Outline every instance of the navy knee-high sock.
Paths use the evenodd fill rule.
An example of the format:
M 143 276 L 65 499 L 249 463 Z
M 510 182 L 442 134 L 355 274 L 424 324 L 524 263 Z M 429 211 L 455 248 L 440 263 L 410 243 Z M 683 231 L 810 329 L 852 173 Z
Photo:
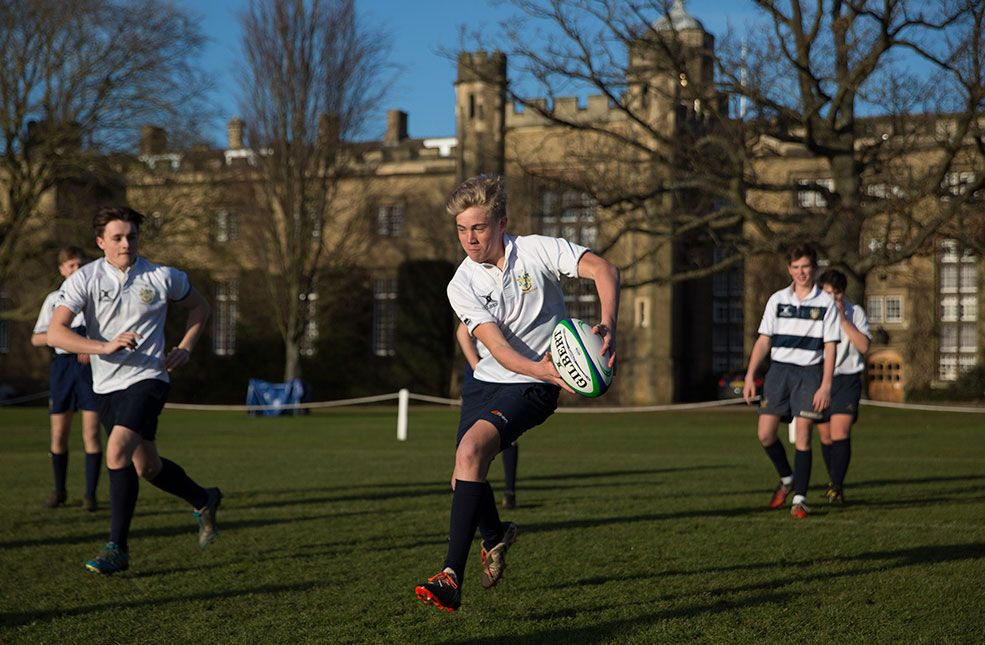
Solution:
M 505 449 L 501 454 L 504 468 L 504 493 L 515 494 L 518 459 L 518 445 L 514 444 Z
M 54 490 L 65 493 L 66 489 L 66 484 L 68 461 L 68 453 L 54 453 L 50 453 L 54 479 Z
M 785 450 L 779 438 L 772 444 L 763 448 L 774 465 L 780 477 L 782 478 L 791 476 L 792 472 Z
M 833 471 L 832 469 L 833 465 L 832 458 L 832 444 L 824 444 L 822 441 L 821 446 L 822 457 L 827 471 L 829 475 L 829 481 L 834 481 Z
M 205 489 L 192 480 L 179 465 L 162 457 L 162 469 L 149 483 L 168 493 L 183 499 L 196 509 L 204 507 L 208 502 L 208 495 Z
M 850 438 L 845 439 L 832 442 L 832 467 L 831 480 L 833 485 L 839 489 L 843 487 L 845 475 L 846 475 L 851 456 L 851 447 Z
M 468 556 L 478 525 L 480 504 L 488 483 L 469 481 L 457 480 L 452 500 L 449 545 L 444 566 L 454 571 L 460 584 L 463 578 Z
M 96 453 L 86 453 L 85 458 L 85 478 L 86 484 L 85 493 L 86 497 L 95 498 L 103 455 L 101 451 Z
M 110 490 L 111 524 L 109 540 L 115 543 L 124 550 L 128 549 L 128 535 L 139 492 L 139 478 L 132 464 L 124 468 L 116 469 L 108 469 Z
M 492 487 L 487 480 L 484 484 L 484 488 L 478 510 L 478 529 L 483 541 L 483 546 L 488 549 L 499 543 L 503 536 L 502 523 L 499 516 Z
M 812 462 L 812 450 L 801 451 L 799 449 L 795 451 L 794 470 L 794 486 L 793 490 L 795 495 L 802 495 L 806 497 L 810 481 Z

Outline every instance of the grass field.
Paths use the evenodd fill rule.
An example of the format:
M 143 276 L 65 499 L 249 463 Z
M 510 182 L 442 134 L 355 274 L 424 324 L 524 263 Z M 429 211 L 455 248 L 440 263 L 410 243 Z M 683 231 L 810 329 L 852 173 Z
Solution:
M 0 642 L 60 643 L 137 642 L 499 643 L 808 642 L 985 642 L 985 416 L 866 408 L 856 433 L 844 507 L 828 508 L 820 502 L 826 475 L 816 449 L 810 519 L 794 521 L 786 511 L 765 510 L 775 475 L 755 438 L 753 414 L 746 410 L 641 414 L 557 415 L 521 440 L 519 509 L 509 515 L 525 531 L 509 554 L 507 578 L 491 591 L 478 585 L 478 548 L 473 549 L 460 612 L 449 615 L 418 604 L 412 588 L 441 566 L 446 543 L 455 412 L 432 409 L 412 411 L 408 442 L 395 441 L 394 409 L 332 411 L 298 418 L 256 419 L 233 413 L 164 413 L 158 447 L 205 485 L 220 485 L 225 493 L 218 542 L 205 553 L 196 549 L 193 516 L 184 504 L 143 482 L 131 538 L 131 569 L 108 579 L 85 572 L 81 564 L 104 544 L 108 526 L 106 477 L 99 486 L 104 509 L 92 516 L 74 507 L 50 511 L 40 508 L 50 489 L 44 409 L 0 409 Z M 70 498 L 78 502 L 82 487 L 81 439 L 75 430 L 70 467 Z M 503 470 L 496 462 L 491 477 L 499 494 Z

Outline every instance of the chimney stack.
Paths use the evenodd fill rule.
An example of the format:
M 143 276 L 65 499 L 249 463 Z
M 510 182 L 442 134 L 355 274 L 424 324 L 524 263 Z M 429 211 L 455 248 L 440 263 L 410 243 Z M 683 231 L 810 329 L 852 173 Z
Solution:
M 238 150 L 243 148 L 243 140 L 244 122 L 238 117 L 232 117 L 227 124 L 227 146 L 229 150 Z
M 167 148 L 167 135 L 165 130 L 161 127 L 150 125 L 144 125 L 141 130 L 140 155 L 145 156 L 163 154 Z
M 390 146 L 396 145 L 408 138 L 407 126 L 408 114 L 400 110 L 393 109 L 387 112 L 387 127 L 384 140 L 384 144 Z

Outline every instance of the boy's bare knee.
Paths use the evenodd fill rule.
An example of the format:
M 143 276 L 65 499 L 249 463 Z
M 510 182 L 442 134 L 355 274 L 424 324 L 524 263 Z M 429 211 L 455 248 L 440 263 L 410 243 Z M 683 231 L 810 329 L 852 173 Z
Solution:
M 159 474 L 161 469 L 159 465 L 151 464 L 135 464 L 135 466 L 138 476 L 149 481 L 154 479 Z
M 456 466 L 458 470 L 465 469 L 471 469 L 477 466 L 481 461 L 482 451 L 480 446 L 472 441 L 464 441 L 460 444 L 456 454 Z

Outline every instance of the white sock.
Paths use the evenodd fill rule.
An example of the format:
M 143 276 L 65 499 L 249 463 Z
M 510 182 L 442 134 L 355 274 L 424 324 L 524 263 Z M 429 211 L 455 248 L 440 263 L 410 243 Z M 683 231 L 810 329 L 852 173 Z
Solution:
M 795 495 L 793 498 L 792 505 L 796 505 L 802 503 L 806 503 L 806 496 L 802 495 Z
M 781 483 L 786 486 L 790 486 L 792 484 L 793 480 L 793 476 L 791 475 L 792 476 L 781 477 Z

